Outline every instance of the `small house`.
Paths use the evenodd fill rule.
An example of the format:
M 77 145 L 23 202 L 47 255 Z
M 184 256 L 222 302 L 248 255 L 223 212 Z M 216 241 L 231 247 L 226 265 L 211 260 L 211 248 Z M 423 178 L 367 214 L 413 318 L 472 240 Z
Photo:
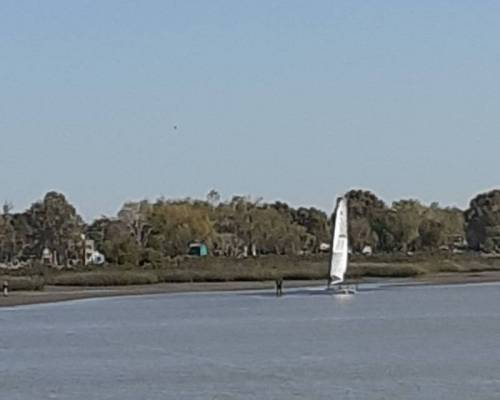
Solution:
M 330 251 L 330 247 L 331 247 L 329 243 L 321 242 L 323 243 L 320 243 L 319 247 L 319 251 L 322 252 L 328 252 Z
M 371 256 L 373 253 L 372 247 L 368 245 L 365 245 L 362 250 L 362 254 L 365 256 Z
M 193 256 L 203 257 L 208 255 L 208 249 L 206 245 L 207 244 L 195 242 L 197 243 L 190 243 L 188 251 L 188 255 Z
M 94 241 L 89 239 L 85 239 L 84 242 L 85 242 L 84 257 L 84 265 L 103 265 L 105 262 L 105 256 L 101 253 L 95 249 L 95 243 Z

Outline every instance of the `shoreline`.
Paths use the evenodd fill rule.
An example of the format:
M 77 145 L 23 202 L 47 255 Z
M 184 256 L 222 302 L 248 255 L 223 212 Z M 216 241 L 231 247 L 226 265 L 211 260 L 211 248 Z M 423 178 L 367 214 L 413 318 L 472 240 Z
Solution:
M 51 286 L 47 286 L 41 291 L 11 291 L 7 297 L 0 297 L 0 308 L 27 305 L 50 303 L 84 299 L 124 296 L 133 296 L 176 293 L 214 292 L 251 290 L 274 290 L 274 281 L 235 281 L 233 282 L 204 282 L 182 283 L 161 283 L 157 284 L 101 287 Z M 357 283 L 396 283 L 400 286 L 443 285 L 495 282 L 500 282 L 500 270 L 492 271 L 457 273 L 440 273 L 428 274 L 412 278 L 392 278 L 388 279 L 380 278 L 362 279 Z M 295 280 L 285 282 L 285 288 L 297 288 L 307 286 L 320 286 L 325 284 L 325 280 Z

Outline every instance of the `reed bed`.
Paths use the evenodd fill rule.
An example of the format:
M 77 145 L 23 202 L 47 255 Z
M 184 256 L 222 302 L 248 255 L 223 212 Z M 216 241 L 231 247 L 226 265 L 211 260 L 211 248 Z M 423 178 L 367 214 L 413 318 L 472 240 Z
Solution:
M 45 282 L 44 278 L 41 276 L 20 276 L 0 275 L 0 284 L 7 280 L 9 286 L 8 287 L 9 291 L 24 291 L 41 290 L 44 288 Z
M 37 276 L 27 276 L 3 277 L 9 281 L 11 290 L 41 290 L 45 284 L 63 286 L 112 286 L 143 285 L 170 282 L 224 282 L 247 281 L 267 281 L 279 278 L 287 280 L 311 280 L 326 279 L 328 271 L 328 256 L 323 255 L 307 256 L 263 256 L 255 258 L 241 259 L 218 257 L 194 258 L 184 257 L 170 260 L 159 265 L 136 266 L 132 265 L 110 265 L 98 267 L 88 267 L 61 271 L 47 270 Z M 400 254 L 392 261 L 388 255 L 382 257 L 373 257 L 367 258 L 353 257 L 354 261 L 350 264 L 347 275 L 347 279 L 360 279 L 364 277 L 397 278 L 408 278 L 427 274 L 444 273 L 472 273 L 484 271 L 500 270 L 500 259 L 487 259 L 475 256 L 440 257 L 420 256 L 415 259 L 408 257 L 402 262 Z

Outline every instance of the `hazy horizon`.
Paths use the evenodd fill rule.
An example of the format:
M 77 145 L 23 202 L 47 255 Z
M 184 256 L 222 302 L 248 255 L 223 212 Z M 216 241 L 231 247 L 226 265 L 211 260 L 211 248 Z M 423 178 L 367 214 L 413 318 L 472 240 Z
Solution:
M 102 215 L 114 215 L 125 201 L 147 198 L 204 198 L 210 189 L 217 189 L 225 199 L 234 195 L 262 196 L 266 201 L 282 200 L 294 206 L 314 206 L 329 212 L 336 196 L 353 188 L 368 189 L 388 203 L 403 198 L 416 198 L 427 204 L 435 200 L 442 205 L 464 207 L 477 194 L 500 185 L 494 169 L 500 138 L 496 131 L 500 125 L 497 108 L 500 98 L 500 51 L 498 43 L 500 6 L 497 2 L 472 2 L 424 1 L 413 4 L 391 1 L 357 4 L 347 1 L 186 2 L 153 0 L 139 3 L 118 1 L 45 2 L 8 0 L 0 3 L 1 64 L 2 89 L 0 93 L 2 148 L 0 155 L 0 201 L 11 201 L 19 212 L 51 190 L 63 192 L 87 221 Z

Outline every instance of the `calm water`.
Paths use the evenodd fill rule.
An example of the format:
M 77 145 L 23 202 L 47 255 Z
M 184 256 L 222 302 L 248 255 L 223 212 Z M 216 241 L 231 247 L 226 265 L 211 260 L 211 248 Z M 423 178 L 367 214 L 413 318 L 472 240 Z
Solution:
M 265 293 L 184 294 L 87 300 L 56 304 L 0 309 L 0 399 L 187 399 L 496 399 L 500 399 L 500 284 L 433 287 L 396 287 L 362 292 L 347 301 L 311 291 L 298 292 L 278 299 Z

